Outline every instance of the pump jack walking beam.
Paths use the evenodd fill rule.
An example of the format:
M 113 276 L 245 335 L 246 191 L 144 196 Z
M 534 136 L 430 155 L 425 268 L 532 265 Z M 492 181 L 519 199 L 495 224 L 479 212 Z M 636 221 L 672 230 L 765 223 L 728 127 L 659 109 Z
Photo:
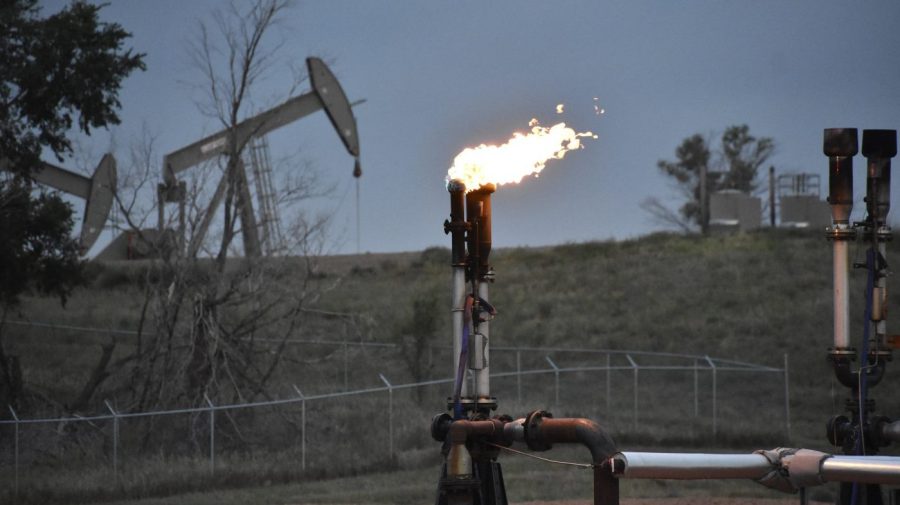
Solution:
M 163 161 L 163 183 L 158 186 L 159 208 L 159 229 L 163 229 L 165 221 L 164 205 L 167 201 L 180 203 L 180 235 L 184 237 L 184 216 L 185 184 L 175 177 L 181 172 L 220 155 L 242 150 L 252 137 L 264 135 L 320 110 L 324 109 L 348 151 L 358 162 L 360 151 L 356 122 L 350 103 L 337 80 L 321 59 L 312 57 L 306 60 L 312 86 L 311 92 L 290 99 L 280 105 L 240 122 L 233 128 L 227 128 L 166 155 Z M 229 173 L 219 182 L 210 205 L 188 247 L 188 255 L 193 256 L 198 250 L 229 182 L 229 174 L 241 187 L 237 190 L 238 205 L 241 210 L 242 228 L 246 256 L 259 256 L 260 252 L 255 222 L 246 174 L 241 160 L 230 160 Z
M 85 209 L 79 241 L 82 254 L 86 253 L 94 244 L 102 231 L 112 206 L 116 184 L 116 162 L 112 154 L 107 153 L 102 158 L 94 172 L 90 178 L 46 162 L 41 162 L 40 166 L 30 174 L 31 178 L 38 183 L 83 199 L 85 200 Z M 6 169 L 6 161 L 0 161 L 0 169 Z

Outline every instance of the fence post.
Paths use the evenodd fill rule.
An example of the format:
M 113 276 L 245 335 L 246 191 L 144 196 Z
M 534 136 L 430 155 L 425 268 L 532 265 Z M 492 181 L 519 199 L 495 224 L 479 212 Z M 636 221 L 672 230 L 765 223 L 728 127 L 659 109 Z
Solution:
M 785 419 L 785 423 L 787 439 L 789 442 L 791 439 L 791 431 L 790 408 L 789 379 L 789 357 L 787 352 L 784 355 L 784 399 Z
M 516 374 L 517 382 L 517 400 L 519 405 L 523 404 L 522 403 L 522 398 L 521 375 L 521 351 L 517 349 L 516 352 L 516 366 L 517 376 Z
M 345 332 L 345 339 L 343 343 L 343 367 L 344 391 L 349 391 L 348 378 L 349 356 L 349 346 L 346 340 L 346 331 Z M 346 325 L 344 329 L 346 330 Z
M 694 412 L 693 416 L 695 419 L 699 417 L 699 399 L 698 376 L 698 360 L 694 358 L 693 363 L 693 374 L 694 396 Z
M 639 368 L 637 364 L 629 354 L 625 354 L 633 370 L 633 412 L 632 429 L 636 431 L 638 424 L 638 396 L 639 374 Z
M 105 405 L 113 417 L 113 468 L 116 481 L 118 481 L 118 456 L 119 422 L 118 414 L 117 413 L 108 400 L 104 400 Z
M 306 467 L 306 401 L 305 397 L 301 391 L 296 385 L 291 385 L 301 400 L 301 468 L 305 473 Z
M 210 473 L 214 475 L 215 463 L 215 412 L 213 404 L 205 392 L 204 397 L 208 407 L 209 423 L 209 449 Z
M 714 441 L 717 436 L 717 368 L 714 363 L 708 355 L 706 355 L 705 359 L 710 367 L 712 372 L 712 433 Z
M 554 409 L 559 411 L 559 368 L 553 361 L 549 356 L 545 356 L 545 359 L 550 365 L 554 371 L 555 379 L 555 398 Z
M 17 502 L 18 501 L 19 483 L 19 419 L 16 412 L 11 405 L 8 405 L 9 410 L 15 422 L 14 425 L 14 496 Z
M 379 373 L 379 376 L 388 389 L 389 395 L 389 413 L 388 417 L 389 433 L 389 455 L 393 461 L 394 455 L 394 434 L 393 411 L 393 386 L 383 374 Z
M 611 416 L 611 353 L 607 353 L 606 356 L 606 411 L 605 413 L 607 417 Z

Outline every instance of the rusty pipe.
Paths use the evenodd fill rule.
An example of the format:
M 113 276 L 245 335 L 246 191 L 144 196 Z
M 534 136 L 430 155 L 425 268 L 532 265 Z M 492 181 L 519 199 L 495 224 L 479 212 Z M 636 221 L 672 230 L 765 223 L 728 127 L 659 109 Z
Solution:
M 445 233 L 451 234 L 452 253 L 452 257 L 451 261 L 453 266 L 464 266 L 466 253 L 465 248 L 465 234 L 467 228 L 465 217 L 465 186 L 460 180 L 452 180 L 447 183 L 447 187 L 450 197 L 450 219 L 444 223 L 444 227 Z
M 873 221 L 872 226 L 876 227 L 884 225 L 890 208 L 890 190 L 891 160 L 897 153 L 897 130 L 863 130 L 862 153 L 867 159 L 867 188 L 866 205 L 869 216 Z
M 492 246 L 491 203 L 491 196 L 496 190 L 496 186 L 492 184 L 487 184 L 466 193 L 466 206 L 467 220 L 476 232 L 468 234 L 468 247 L 470 258 L 475 263 L 472 267 L 472 274 L 480 281 L 484 281 L 490 269 L 488 262 Z
M 459 420 L 453 421 L 449 426 L 446 437 L 451 445 L 447 457 L 447 478 L 464 479 L 472 477 L 472 458 L 466 445 L 473 437 L 485 438 L 493 442 L 504 442 L 503 438 L 505 421 L 499 419 L 479 420 L 481 421 Z
M 536 411 L 529 414 L 526 418 L 517 420 L 504 426 L 505 437 L 510 440 L 524 441 L 531 450 L 540 451 L 547 451 L 556 443 L 577 443 L 587 447 L 591 454 L 594 474 L 593 494 L 595 505 L 618 505 L 619 495 L 619 482 L 613 475 L 610 459 L 617 451 L 614 441 L 600 425 L 590 419 L 580 418 L 567 418 L 553 419 L 551 413 L 544 411 Z

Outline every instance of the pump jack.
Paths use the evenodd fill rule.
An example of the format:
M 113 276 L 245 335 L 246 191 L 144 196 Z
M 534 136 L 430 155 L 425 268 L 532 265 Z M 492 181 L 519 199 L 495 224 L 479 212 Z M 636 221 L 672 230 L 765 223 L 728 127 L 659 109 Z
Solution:
M 32 179 L 38 183 L 80 198 L 85 199 L 85 209 L 79 241 L 82 254 L 86 254 L 95 243 L 103 229 L 113 203 L 114 191 L 116 184 L 116 162 L 112 154 L 107 153 L 101 159 L 94 172 L 90 178 L 43 161 L 36 171 L 30 174 Z
M 163 162 L 163 182 L 158 187 L 158 226 L 161 237 L 165 234 L 165 203 L 179 203 L 178 251 L 191 257 L 195 255 L 200 247 L 214 215 L 230 183 L 236 183 L 237 207 L 240 211 L 241 226 L 245 255 L 249 257 L 259 257 L 261 253 L 260 242 L 245 169 L 240 159 L 231 159 L 237 180 L 230 181 L 227 175 L 220 180 L 208 208 L 185 250 L 182 244 L 185 236 L 185 210 L 186 184 L 176 178 L 178 174 L 200 163 L 221 155 L 238 152 L 254 137 L 259 137 L 320 110 L 324 109 L 348 151 L 356 160 L 353 175 L 357 178 L 361 176 L 359 161 L 360 150 L 355 117 L 352 112 L 350 103 L 337 80 L 321 59 L 312 57 L 306 60 L 312 87 L 310 92 L 290 99 L 279 105 L 241 122 L 233 128 L 225 129 L 165 155 Z

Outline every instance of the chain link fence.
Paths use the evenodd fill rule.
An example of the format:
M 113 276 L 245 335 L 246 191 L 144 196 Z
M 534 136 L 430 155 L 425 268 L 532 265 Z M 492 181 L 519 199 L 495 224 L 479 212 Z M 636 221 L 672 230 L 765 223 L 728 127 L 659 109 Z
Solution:
M 382 360 L 371 355 L 397 352 L 393 345 L 345 341 L 294 341 L 303 345 L 331 346 L 330 392 L 306 392 L 302 384 L 285 385 L 282 396 L 266 401 L 219 405 L 206 397 L 201 405 L 163 411 L 137 412 L 119 411 L 113 398 L 105 402 L 105 411 L 89 416 L 50 418 L 23 418 L 9 406 L 9 419 L 0 420 L 0 483 L 15 497 L 24 481 L 50 468 L 90 465 L 94 475 L 118 483 L 123 473 L 133 472 L 149 461 L 188 460 L 212 475 L 235 464 L 260 458 L 279 459 L 299 475 L 320 475 L 361 471 L 437 449 L 429 436 L 427 420 L 445 408 L 453 380 L 449 378 L 414 382 L 395 381 L 389 372 L 372 366 Z M 780 368 L 698 355 L 593 349 L 519 347 L 492 347 L 492 394 L 500 400 L 499 412 L 519 416 L 536 409 L 550 410 L 558 417 L 588 417 L 600 421 L 618 440 L 664 440 L 707 441 L 760 429 L 759 436 L 791 438 L 788 356 Z M 450 349 L 436 347 L 429 350 L 435 362 L 449 362 Z M 351 384 L 368 383 L 367 387 L 351 387 Z M 765 417 L 768 423 L 751 422 Z

